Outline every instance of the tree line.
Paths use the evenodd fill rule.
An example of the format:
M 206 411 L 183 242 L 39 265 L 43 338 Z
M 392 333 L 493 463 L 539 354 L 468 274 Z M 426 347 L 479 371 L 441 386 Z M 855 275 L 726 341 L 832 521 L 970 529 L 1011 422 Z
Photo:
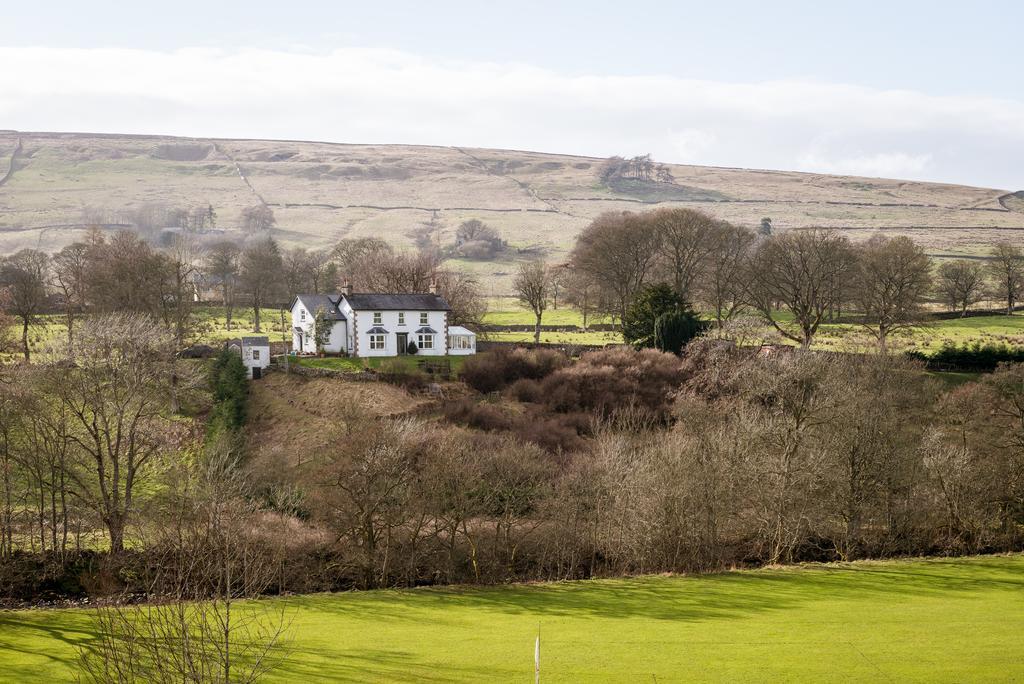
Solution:
M 666 208 L 642 213 L 614 212 L 601 215 L 582 231 L 567 263 L 555 265 L 536 262 L 522 263 L 515 284 L 516 294 L 537 316 L 538 340 L 541 317 L 561 285 L 564 297 L 587 316 L 596 310 L 625 322 L 632 304 L 646 287 L 661 283 L 669 285 L 682 300 L 712 314 L 718 327 L 745 312 L 753 312 L 785 338 L 809 347 L 823 322 L 836 321 L 844 314 L 870 332 L 884 351 L 892 333 L 912 327 L 927 319 L 929 304 L 936 301 L 962 316 L 983 299 L 1003 300 L 1008 315 L 1013 313 L 1024 286 L 1024 255 L 1019 247 L 1008 242 L 997 243 L 985 260 L 953 259 L 934 264 L 922 248 L 907 237 L 877 235 L 858 245 L 832 229 L 795 229 L 781 233 L 748 230 L 689 208 Z
M 156 247 L 132 231 L 124 230 L 106 234 L 96 228 L 87 237 L 52 254 L 28 248 L 0 260 L 0 311 L 13 318 L 20 329 L 19 350 L 27 362 L 31 356 L 30 330 L 47 314 L 59 313 L 66 330 L 66 345 L 73 346 L 77 323 L 87 315 L 119 312 L 144 314 L 161 321 L 173 334 L 174 343 L 180 348 L 194 341 L 198 330 L 196 306 L 203 298 L 215 298 L 225 309 L 227 330 L 232 330 L 236 308 L 251 307 L 254 331 L 261 331 L 263 307 L 286 306 L 294 294 L 336 292 L 344 282 L 361 291 L 394 292 L 427 292 L 433 282 L 453 308 L 453 323 L 478 323 L 485 307 L 473 277 L 444 267 L 438 254 L 397 251 L 381 239 L 344 239 L 332 249 L 283 248 L 271 237 L 256 237 L 240 242 L 226 239 L 202 240 L 191 234 L 176 234 L 165 247 Z M 1 331 L 6 334 L 12 322 L 5 320 Z

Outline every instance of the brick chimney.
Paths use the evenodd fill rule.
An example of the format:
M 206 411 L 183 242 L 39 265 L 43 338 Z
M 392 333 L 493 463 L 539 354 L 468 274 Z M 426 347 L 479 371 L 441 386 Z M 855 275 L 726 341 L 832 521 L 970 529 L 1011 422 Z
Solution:
M 341 290 L 343 295 L 347 296 L 351 296 L 352 292 L 352 286 L 350 280 L 345 280 L 342 285 Z
M 430 282 L 429 289 L 429 293 L 434 295 L 438 295 L 438 287 L 436 277 L 432 277 Z

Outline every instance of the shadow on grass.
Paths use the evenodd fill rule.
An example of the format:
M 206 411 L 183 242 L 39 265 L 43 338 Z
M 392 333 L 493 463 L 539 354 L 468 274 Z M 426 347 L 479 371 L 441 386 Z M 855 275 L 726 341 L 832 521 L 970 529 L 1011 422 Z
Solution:
M 292 629 L 271 679 L 286 681 L 434 681 L 511 679 L 522 674 L 517 671 L 494 672 L 466 654 L 473 648 L 500 648 L 530 631 L 539 620 L 580 619 L 577 630 L 587 630 L 586 620 L 639 620 L 696 623 L 779 614 L 801 608 L 812 611 L 819 602 L 823 619 L 835 609 L 835 602 L 848 604 L 843 610 L 857 611 L 857 604 L 895 606 L 910 598 L 955 598 L 1001 591 L 1012 601 L 1024 594 L 1024 555 L 904 561 L 775 569 L 689 577 L 648 577 L 548 584 L 374 591 L 283 599 Z M 93 639 L 88 611 L 0 612 L 0 681 L 47 681 L 46 673 L 58 670 L 72 674 L 79 648 Z
M 49 679 L 45 673 L 40 671 L 40 659 L 50 665 L 61 666 L 70 673 L 74 671 L 78 657 L 78 649 L 94 640 L 90 616 L 86 611 L 74 610 L 42 611 L 0 611 L 0 681 L 45 681 Z
M 648 577 L 521 586 L 383 591 L 305 597 L 292 600 L 299 614 L 334 624 L 349 620 L 354 628 L 379 629 L 381 634 L 411 627 L 433 641 L 441 634 L 464 634 L 468 624 L 499 624 L 511 618 L 635 619 L 694 622 L 737 619 L 773 612 L 781 612 L 819 601 L 883 601 L 895 604 L 906 598 L 968 596 L 972 593 L 995 590 L 1019 594 L 1024 591 L 1024 556 L 1011 556 L 803 567 L 689 577 Z M 283 661 L 279 673 L 290 679 L 317 675 L 343 681 L 386 679 L 432 681 L 422 655 L 414 659 L 397 640 L 393 649 L 344 649 L 344 636 L 340 634 L 337 658 L 311 671 L 307 662 L 311 651 L 297 647 Z M 436 680 L 489 678 L 476 671 L 445 662 L 443 675 Z

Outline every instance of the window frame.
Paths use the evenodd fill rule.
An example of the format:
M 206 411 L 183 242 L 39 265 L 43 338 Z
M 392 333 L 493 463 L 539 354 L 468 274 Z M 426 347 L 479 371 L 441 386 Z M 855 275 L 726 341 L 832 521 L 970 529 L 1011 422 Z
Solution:
M 386 350 L 386 335 L 382 334 L 371 334 L 368 336 L 369 350 L 372 351 L 382 351 Z
M 417 333 L 417 343 L 419 349 L 425 349 L 434 350 L 434 339 L 435 335 L 427 333 Z M 429 344 L 425 344 L 425 340 L 429 342 Z
M 258 348 L 254 348 L 252 349 L 251 350 L 251 356 L 252 360 L 260 360 L 260 351 Z
M 398 321 L 397 325 L 403 326 L 406 325 L 405 318 L 405 312 L 398 312 L 397 317 L 398 315 Z
M 429 312 L 420 312 L 420 325 L 425 326 L 429 325 Z
M 383 312 L 373 312 L 372 315 L 373 325 L 382 325 L 383 323 L 382 318 L 383 320 Z

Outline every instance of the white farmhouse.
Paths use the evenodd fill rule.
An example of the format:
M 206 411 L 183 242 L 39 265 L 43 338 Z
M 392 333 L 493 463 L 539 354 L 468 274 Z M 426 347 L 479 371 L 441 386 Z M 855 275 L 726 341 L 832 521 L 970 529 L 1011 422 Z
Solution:
M 292 349 L 300 354 L 313 354 L 317 352 L 315 335 L 317 317 L 321 318 L 329 328 L 322 348 L 324 352 L 361 357 L 386 357 L 408 354 L 411 344 L 415 344 L 416 354 L 426 356 L 475 353 L 475 334 L 464 328 L 449 328 L 450 306 L 436 291 L 424 294 L 389 294 L 353 293 L 347 286 L 339 295 L 298 294 L 293 300 L 291 306 L 293 338 Z

